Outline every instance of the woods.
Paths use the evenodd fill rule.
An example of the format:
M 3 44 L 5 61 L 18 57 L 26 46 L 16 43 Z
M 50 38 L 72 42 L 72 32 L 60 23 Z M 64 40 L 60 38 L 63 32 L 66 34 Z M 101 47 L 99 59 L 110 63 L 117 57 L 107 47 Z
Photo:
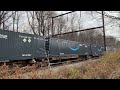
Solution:
M 99 11 L 77 11 L 67 15 L 58 17 L 53 19 L 53 22 L 51 17 L 59 15 L 57 12 L 58 11 L 0 11 L 0 29 L 5 30 L 13 31 L 18 32 L 30 33 L 47 37 L 49 32 L 50 36 L 57 34 L 60 34 L 66 32 L 75 31 L 79 30 L 96 26 L 101 22 L 101 12 Z M 102 28 L 99 29 L 88 31 L 74 33 L 63 35 L 57 36 L 57 38 L 67 39 L 71 40 L 76 41 L 87 43 L 99 44 L 103 45 L 103 35 Z M 120 20 L 120 12 L 118 11 L 105 11 L 105 28 L 106 32 L 110 32 L 113 30 L 108 28 L 119 28 L 120 26 L 119 22 Z M 106 35 L 106 42 L 107 46 L 110 46 L 119 47 L 120 45 L 119 37 L 117 38 L 114 37 L 111 32 L 111 35 Z M 86 16 L 87 14 L 88 18 L 89 19 L 91 20 L 89 21 L 87 21 Z M 116 12 L 116 16 L 114 15 Z M 98 22 L 94 22 L 95 20 Z M 52 30 L 52 26 L 53 24 L 53 28 Z M 94 23 L 92 23 L 93 20 Z

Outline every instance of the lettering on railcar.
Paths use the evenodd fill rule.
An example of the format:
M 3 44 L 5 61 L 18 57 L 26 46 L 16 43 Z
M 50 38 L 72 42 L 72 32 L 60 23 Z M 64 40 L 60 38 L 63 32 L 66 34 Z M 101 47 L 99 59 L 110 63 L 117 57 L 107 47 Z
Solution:
M 39 40 L 44 40 L 44 38 L 36 37 L 34 37 L 34 39 Z
M 60 55 L 64 55 L 64 53 L 60 53 Z
M 22 54 L 22 56 L 31 56 L 31 54 Z
M 19 35 L 20 38 L 23 38 L 23 41 L 24 43 L 28 41 L 30 44 L 32 40 L 31 39 L 32 37 Z
M 3 34 L 0 34 L 0 38 L 5 39 L 7 39 L 8 36 Z
M 25 36 L 19 35 L 20 38 L 26 38 L 31 39 L 33 37 Z

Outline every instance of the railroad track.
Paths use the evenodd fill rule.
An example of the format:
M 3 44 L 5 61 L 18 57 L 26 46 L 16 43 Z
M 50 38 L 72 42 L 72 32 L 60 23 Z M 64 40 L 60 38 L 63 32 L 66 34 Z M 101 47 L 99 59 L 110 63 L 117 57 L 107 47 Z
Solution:
M 90 60 L 96 60 L 96 58 L 84 60 L 82 60 L 79 58 L 77 59 L 71 60 L 61 61 L 63 62 L 50 63 L 50 67 L 46 66 L 40 67 L 42 66 L 37 64 L 36 62 L 35 66 L 36 64 L 36 68 L 34 69 L 39 70 L 44 70 L 57 67 L 67 65 L 74 64 L 80 62 L 84 62 Z M 26 66 L 22 67 L 19 68 L 22 68 L 24 70 L 26 67 Z M 9 70 L 7 71 L 10 72 L 16 72 L 13 70 L 14 71 Z M 26 73 L 30 71 L 25 72 L 23 71 L 23 73 Z M 0 73 L 4 73 L 2 72 L 4 71 L 0 72 Z M 33 66 L 28 66 L 31 67 Z M 37 67 L 37 65 L 38 65 L 38 66 Z M 12 68 L 13 68 L 13 67 L 12 66 Z
M 72 64 L 77 64 L 78 62 L 84 63 L 84 62 L 90 61 L 91 59 L 87 59 L 88 60 L 74 59 L 74 60 L 67 61 L 67 60 L 62 62 L 57 62 L 57 63 L 50 63 L 50 67 L 47 66 L 44 66 L 45 67 L 37 66 L 36 64 L 35 67 L 34 66 L 32 67 L 32 66 L 28 66 L 28 67 L 27 66 L 21 67 L 17 70 L 13 68 L 13 69 L 12 68 L 11 69 L 10 68 L 8 70 L 1 70 L 0 73 L 1 75 L 5 73 L 9 73 L 9 75 L 14 75 L 16 72 L 19 72 L 19 69 L 22 74 L 26 74 L 33 71 L 34 69 L 36 72 L 37 70 L 44 71 L 44 70 L 51 70 L 51 69 L 56 69 L 62 66 L 72 65 Z M 93 58 L 92 60 L 96 60 L 96 58 Z M 34 68 L 33 67 L 34 67 Z
M 100 58 L 93 58 L 91 59 L 84 60 L 78 59 L 72 60 L 60 62 L 54 63 L 50 63 L 50 67 L 47 66 L 39 68 L 41 70 L 50 69 L 48 68 L 53 68 L 66 65 L 74 64 L 80 62 L 85 62 L 89 60 L 95 60 Z
M 83 60 L 79 59 L 75 59 L 77 60 L 66 61 L 55 63 L 51 63 L 51 67 L 55 67 L 60 66 L 72 64 L 80 62 L 84 62 L 92 59 Z M 91 60 L 95 60 L 99 58 L 94 58 Z

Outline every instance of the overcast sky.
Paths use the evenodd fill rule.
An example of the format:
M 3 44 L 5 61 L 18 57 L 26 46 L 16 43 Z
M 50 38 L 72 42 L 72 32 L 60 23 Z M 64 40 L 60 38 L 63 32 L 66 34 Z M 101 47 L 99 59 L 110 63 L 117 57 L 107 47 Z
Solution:
M 92 17 L 89 13 L 91 12 L 83 11 L 82 10 L 81 18 L 79 17 L 80 15 L 80 11 L 75 11 L 77 12 L 73 12 L 74 14 L 78 16 L 76 20 L 76 24 L 79 18 L 80 20 L 80 24 L 82 25 L 82 29 L 89 28 L 93 27 L 102 26 L 102 22 L 101 15 L 97 13 L 93 13 Z M 114 22 L 115 21 L 111 22 L 112 21 L 108 18 L 105 18 L 105 24 L 106 28 L 105 26 L 106 34 L 106 35 L 110 35 L 116 37 L 120 37 L 120 29 L 116 24 L 111 27 L 111 26 Z M 20 28 L 23 28 L 27 30 L 28 28 L 28 22 L 27 24 L 28 20 L 25 18 L 27 17 L 25 13 L 22 17 L 24 19 L 21 20 L 21 24 Z M 70 11 L 56 11 L 58 15 L 68 12 Z M 108 13 L 107 11 L 105 12 L 113 16 L 118 16 L 118 14 L 113 12 L 112 13 Z M 65 15 L 64 18 L 67 19 L 67 16 L 66 18 L 67 15 Z M 68 14 L 68 16 L 70 19 L 70 15 L 72 14 Z M 68 21 L 68 26 L 70 26 L 69 23 L 69 19 Z M 120 22 L 117 22 L 117 24 L 120 23 Z
M 82 25 L 83 24 L 84 28 L 89 28 L 91 26 L 92 27 L 93 26 L 93 27 L 100 26 L 103 24 L 101 23 L 100 19 L 98 17 L 101 17 L 101 15 L 98 14 L 95 14 L 95 13 L 93 14 L 94 18 L 91 16 L 87 14 L 85 14 L 85 12 L 88 13 L 88 12 L 85 11 L 85 12 L 84 11 L 82 12 L 82 19 L 83 19 Z M 105 25 L 107 26 L 105 28 L 106 29 L 106 35 L 110 35 L 115 37 L 120 37 L 120 28 L 115 24 L 115 25 L 113 25 L 114 22 L 111 22 L 110 19 L 105 17 Z M 115 13 L 115 12 L 110 12 L 110 13 L 106 11 L 105 11 L 108 14 L 113 16 L 118 16 L 118 13 Z M 70 11 L 57 11 L 58 14 L 62 14 L 62 13 L 65 13 Z M 79 11 L 76 11 L 79 14 Z M 120 22 L 117 22 L 117 24 L 120 23 Z M 113 26 L 111 27 L 111 25 Z M 102 19 L 101 19 L 102 20 Z M 109 24 L 108 24 L 109 23 Z

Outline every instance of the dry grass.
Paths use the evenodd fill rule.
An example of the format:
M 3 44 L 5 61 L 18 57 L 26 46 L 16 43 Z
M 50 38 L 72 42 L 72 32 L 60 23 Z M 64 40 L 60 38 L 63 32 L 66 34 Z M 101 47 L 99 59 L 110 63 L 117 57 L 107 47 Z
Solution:
M 94 62 L 92 61 L 90 62 L 86 61 L 85 63 L 81 64 L 81 62 L 76 65 L 70 66 L 68 68 L 67 64 L 66 66 L 63 66 L 59 68 L 57 68 L 57 70 L 52 68 L 50 69 L 42 70 L 38 70 L 36 66 L 35 65 L 31 66 L 27 66 L 23 68 L 15 67 L 11 69 L 7 66 L 6 65 L 0 66 L 0 78 L 3 79 L 119 79 L 120 77 L 120 51 L 116 51 L 118 52 L 110 52 L 112 53 L 108 52 L 104 53 L 103 57 L 100 58 L 100 60 Z

